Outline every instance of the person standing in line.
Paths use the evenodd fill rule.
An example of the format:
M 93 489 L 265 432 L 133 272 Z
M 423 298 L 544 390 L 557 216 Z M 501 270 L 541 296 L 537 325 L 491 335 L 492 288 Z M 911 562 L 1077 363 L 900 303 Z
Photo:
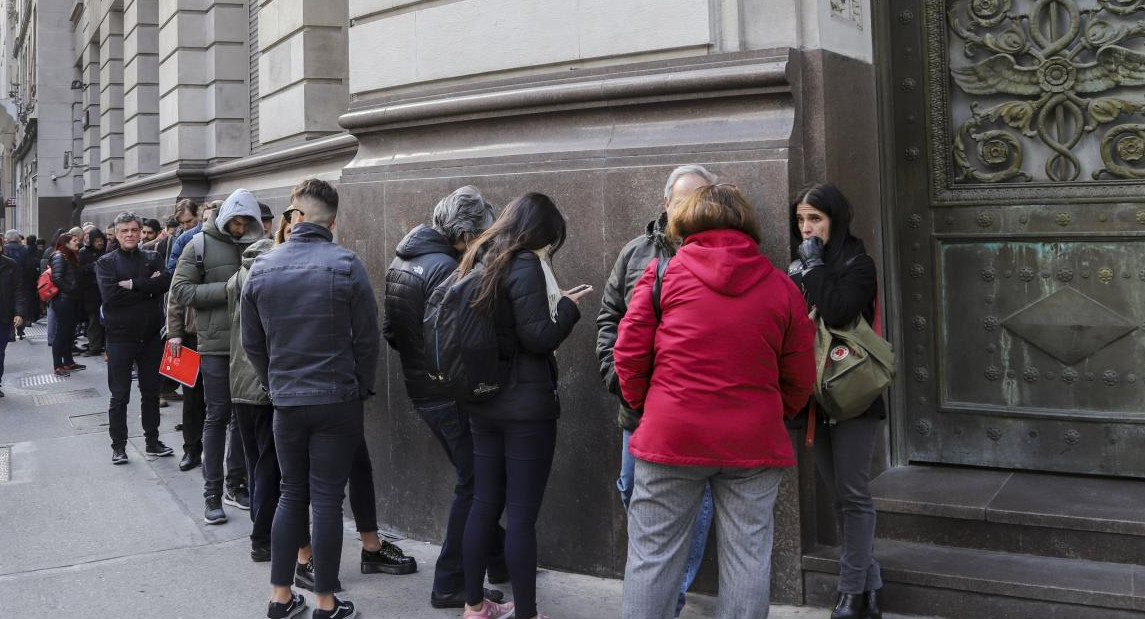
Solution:
M 22 266 L 13 259 L 7 255 L 0 255 L 0 385 L 2 385 L 6 349 L 10 341 L 14 339 L 13 329 L 23 327 L 27 318 L 33 314 L 30 298 L 24 284 Z M 0 389 L 0 398 L 4 397 L 4 393 Z
M 228 521 L 222 503 L 241 509 L 249 509 L 249 497 L 245 481 L 246 473 L 241 441 L 236 425 L 233 432 L 228 432 L 232 419 L 229 368 L 231 318 L 227 306 L 226 283 L 240 268 L 242 252 L 262 236 L 257 201 L 251 192 L 239 188 L 230 195 L 219 210 L 204 221 L 202 229 L 184 245 L 171 285 L 170 296 L 174 303 L 194 308 L 205 399 L 207 404 L 203 431 L 204 523 L 219 524 Z M 235 475 L 227 477 L 225 490 L 223 470 L 229 435 Z
M 363 440 L 354 454 L 349 480 L 349 503 L 362 544 L 360 569 L 364 573 L 410 574 L 417 571 L 416 559 L 405 555 L 399 547 L 379 537 L 376 512 L 376 501 L 370 456 Z M 268 517 L 272 519 L 280 495 L 279 482 L 281 475 L 274 444 L 272 417 L 255 415 L 247 417 L 236 414 L 236 419 L 244 423 L 241 434 L 246 445 L 250 480 L 258 477 L 258 484 L 262 485 L 262 479 L 269 478 L 275 482 L 263 485 L 264 493 L 252 485 L 252 504 L 270 505 Z M 315 585 L 315 573 L 312 547 L 308 541 L 298 552 L 294 585 L 313 592 Z M 284 211 L 275 242 L 276 246 L 288 241 L 290 236 L 290 222 L 298 209 L 290 208 Z M 235 277 L 240 291 L 249 273 L 249 262 L 244 254 L 244 266 Z M 256 561 L 264 557 L 269 561 L 269 545 L 264 555 L 252 548 L 252 559 Z M 259 469 L 273 467 L 273 474 Z M 340 584 L 335 582 L 335 593 L 341 590 Z M 260 243 L 256 243 L 246 254 L 250 254 Z
M 24 317 L 25 325 L 36 322 L 43 315 L 41 305 L 37 295 L 37 280 L 40 274 L 40 261 L 44 252 L 45 242 L 34 235 L 29 235 L 26 239 L 26 246 L 28 250 L 28 255 L 26 261 L 24 278 L 31 314 Z M 17 330 L 17 339 L 25 339 L 23 328 Z
M 468 415 L 460 410 L 452 398 L 446 397 L 430 378 L 424 355 L 422 324 L 426 301 L 434 289 L 456 269 L 460 253 L 494 222 L 494 209 L 473 186 L 464 186 L 439 201 L 433 210 L 432 225 L 417 225 L 398 244 L 395 257 L 386 275 L 382 333 L 388 344 L 400 354 L 406 392 L 414 408 L 443 448 L 456 472 L 456 483 L 445 536 L 437 562 L 430 600 L 433 608 L 460 608 L 464 606 L 464 573 L 462 559 L 462 544 L 466 523 L 473 501 L 473 446 Z M 496 583 L 508 581 L 508 575 L 504 560 L 504 530 L 497 524 L 496 540 L 489 561 L 490 582 Z M 487 589 L 484 597 L 498 603 L 504 599 L 503 592 Z
M 701 187 L 669 210 L 668 237 L 684 244 L 663 270 L 658 314 L 652 296 L 661 261 L 651 262 L 635 288 L 612 352 L 623 399 L 644 413 L 629 445 L 636 461 L 633 494 L 628 514 L 629 545 L 624 583 L 622 616 L 626 619 L 666 619 L 673 616 L 687 553 L 687 542 L 706 486 L 710 485 L 715 507 L 720 574 L 718 619 L 766 618 L 769 608 L 771 553 L 774 534 L 773 510 L 784 468 L 795 466 L 794 452 L 784 422 L 806 405 L 815 380 L 814 329 L 797 288 L 759 252 L 760 228 L 753 208 L 733 185 L 712 185 Z
M 126 421 L 133 367 L 137 371 L 140 395 L 146 454 L 153 457 L 171 456 L 173 451 L 158 439 L 160 378 L 159 369 L 163 352 L 161 333 L 163 322 L 162 298 L 172 280 L 156 253 L 139 249 L 141 219 L 133 213 L 122 213 L 115 218 L 117 249 L 102 256 L 96 263 L 96 275 L 102 296 L 108 358 L 108 384 L 111 395 L 109 418 L 113 464 L 122 465 L 128 462 L 126 447 L 128 433 Z
M 20 233 L 13 229 L 5 232 L 5 243 L 3 247 L 3 254 L 13 260 L 17 266 L 17 274 L 20 281 L 20 285 L 26 292 L 29 288 L 28 283 L 29 271 L 27 267 L 31 259 L 31 251 L 26 245 L 20 242 Z M 24 320 L 21 320 L 21 324 L 15 328 L 16 339 L 24 340 Z M 27 313 L 22 318 L 32 318 Z M 32 288 L 36 285 L 33 279 Z M 0 330 L 5 328 L 0 324 Z
M 687 197 L 699 187 L 716 183 L 717 177 L 699 164 L 676 167 L 670 174 L 664 189 L 663 210 L 657 218 L 647 224 L 645 233 L 629 242 L 620 252 L 605 288 L 597 321 L 598 333 L 596 350 L 600 364 L 600 371 L 604 385 L 619 401 L 618 424 L 622 430 L 621 469 L 617 484 L 623 506 L 627 510 L 632 496 L 635 459 L 629 449 L 630 439 L 640 420 L 641 411 L 630 409 L 620 396 L 619 381 L 615 371 L 612 353 L 619 325 L 626 312 L 635 286 L 652 260 L 671 258 L 675 253 L 676 247 L 666 236 L 668 214 L 674 202 Z M 679 616 L 686 603 L 686 593 L 696 578 L 700 568 L 706 547 L 712 520 L 713 506 L 710 487 L 706 487 L 693 530 L 683 579 L 681 583 L 675 615 Z
M 168 270 L 174 272 L 185 245 L 193 238 L 196 233 L 202 231 L 202 222 L 206 221 L 211 214 L 216 212 L 224 204 L 220 199 L 203 204 L 198 210 L 199 216 L 188 215 L 192 211 L 187 207 L 179 207 L 178 213 L 184 230 L 174 241 L 168 261 Z M 188 224 L 192 227 L 187 228 Z
M 274 216 L 273 212 L 268 205 L 260 201 L 258 204 L 260 211 L 260 219 L 264 232 L 264 238 L 269 239 L 273 239 L 274 233 Z
M 206 411 L 202 372 L 196 376 L 195 386 L 183 385 L 182 428 L 183 442 L 183 455 L 178 465 L 180 470 L 186 472 L 202 464 L 203 433 Z M 197 351 L 198 345 L 195 314 L 194 309 L 174 302 L 168 293 L 166 303 L 167 341 L 173 355 L 179 356 L 183 345 Z M 230 478 L 237 474 L 232 471 L 234 463 L 227 459 L 227 477 Z
M 530 192 L 512 202 L 490 228 L 474 241 L 462 258 L 458 273 L 463 277 L 481 264 L 483 271 L 476 282 L 472 310 L 483 313 L 495 322 L 501 358 L 510 361 L 508 386 L 491 399 L 481 403 L 459 402 L 460 409 L 469 416 L 474 447 L 475 494 L 464 534 L 463 551 L 466 603 L 463 617 L 475 619 L 502 618 L 512 614 L 521 619 L 544 618 L 536 610 L 536 524 L 554 456 L 560 405 L 557 393 L 558 375 L 554 351 L 568 337 L 580 316 L 578 301 L 593 288 L 586 286 L 574 293 L 560 290 L 550 260 L 566 240 L 566 220 L 549 196 Z M 506 507 L 508 514 L 504 548 L 515 602 L 501 605 L 484 597 L 484 580 L 495 543 L 496 524 Z
M 45 245 L 45 249 L 42 253 L 37 276 L 37 285 L 39 276 L 45 271 L 50 268 L 50 262 L 55 253 L 59 238 L 64 232 L 64 228 L 57 228 L 49 240 Z M 50 301 L 45 303 L 45 311 L 47 327 L 47 343 L 50 348 L 54 346 L 55 340 L 55 312 Z
M 316 604 L 313 619 L 350 619 L 358 614 L 353 603 L 336 598 L 342 543 L 342 505 L 355 451 L 363 442 L 363 402 L 373 394 L 380 346 L 377 300 L 364 265 L 354 253 L 332 242 L 338 210 L 338 194 L 328 183 L 313 178 L 297 185 L 291 192 L 291 208 L 296 210 L 290 240 L 254 261 L 241 296 L 242 345 L 275 407 L 273 431 L 282 476 L 281 496 L 272 527 L 271 592 L 267 618 L 280 619 L 297 615 L 306 604 L 302 596 L 292 591 L 296 551 L 304 543 L 309 505 L 313 513 L 312 535 Z
M 140 245 L 144 245 L 151 243 L 157 239 L 162 229 L 161 225 L 158 220 L 151 218 L 145 218 L 141 234 L 142 241 Z
M 50 263 L 52 283 L 60 290 L 50 303 L 55 317 L 55 333 L 52 348 L 54 373 L 58 376 L 68 376 L 71 372 L 86 369 L 86 365 L 76 364 L 73 357 L 76 327 L 82 296 L 79 286 L 79 264 L 78 259 L 79 237 L 68 233 L 60 235 L 57 241 L 56 250 L 51 257 Z
M 837 602 L 831 614 L 831 619 L 880 619 L 882 614 L 878 591 L 882 588 L 881 568 L 873 553 L 877 512 L 870 492 L 871 468 L 875 446 L 885 417 L 885 403 L 880 396 L 865 413 L 846 421 L 832 422 L 824 415 L 819 417 L 813 450 L 817 471 L 834 495 L 834 507 L 841 546 Z M 792 236 L 799 242 L 796 260 L 789 266 L 789 275 L 804 293 L 807 305 L 816 307 L 824 323 L 830 327 L 849 327 L 861 316 L 873 326 L 876 318 L 877 275 L 874 260 L 866 253 L 864 243 L 849 231 L 854 209 L 836 185 L 821 183 L 803 189 L 791 205 Z
M 92 228 L 89 233 L 87 245 L 80 250 L 79 255 L 81 286 L 83 290 L 83 304 L 82 311 L 87 315 L 88 325 L 87 329 L 88 347 L 84 355 L 95 357 L 102 356 L 104 349 L 104 329 L 100 316 L 100 309 L 102 301 L 98 283 L 95 272 L 95 265 L 98 259 L 103 256 L 106 245 L 106 239 L 101 231 L 97 228 Z

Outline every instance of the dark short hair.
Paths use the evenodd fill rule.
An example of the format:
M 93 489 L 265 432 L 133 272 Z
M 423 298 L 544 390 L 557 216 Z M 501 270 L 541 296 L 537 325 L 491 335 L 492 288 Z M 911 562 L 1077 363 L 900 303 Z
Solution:
M 149 227 L 157 233 L 163 230 L 159 221 L 155 219 L 149 218 L 144 218 L 142 221 L 142 226 Z
M 325 213 L 307 213 L 308 221 L 330 224 L 337 215 L 339 199 L 337 191 L 328 183 L 319 179 L 308 179 L 299 183 L 292 189 L 290 198 L 292 203 L 298 199 L 303 198 L 319 203 L 324 209 Z
M 751 236 L 757 243 L 762 242 L 758 218 L 753 208 L 735 186 L 722 184 L 701 187 L 672 207 L 668 215 L 667 235 L 674 240 L 681 241 L 691 235 L 710 230 L 725 229 L 739 230 Z
M 164 228 L 175 228 L 179 226 L 179 222 L 175 216 L 169 216 L 163 221 Z

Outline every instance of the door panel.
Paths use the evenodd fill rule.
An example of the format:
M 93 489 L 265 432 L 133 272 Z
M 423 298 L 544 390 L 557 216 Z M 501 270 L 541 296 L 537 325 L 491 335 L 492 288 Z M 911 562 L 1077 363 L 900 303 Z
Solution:
M 887 129 L 895 157 L 894 210 L 904 340 L 899 348 L 907 370 L 899 386 L 905 395 L 905 458 L 913 460 L 1145 478 L 1145 203 L 1145 0 L 925 0 L 893 2 L 890 49 L 893 127 Z

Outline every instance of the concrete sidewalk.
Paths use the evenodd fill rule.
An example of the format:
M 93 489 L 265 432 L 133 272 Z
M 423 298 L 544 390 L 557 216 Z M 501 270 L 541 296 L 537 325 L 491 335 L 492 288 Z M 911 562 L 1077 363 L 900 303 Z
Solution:
M 76 357 L 90 368 L 61 380 L 53 376 L 43 324 L 28 328 L 29 339 L 9 344 L 3 389 L 8 396 L 0 400 L 0 450 L 9 445 L 6 482 L 4 454 L 0 454 L 0 618 L 109 619 L 123 617 L 188 618 L 265 616 L 269 566 L 249 561 L 249 513 L 228 507 L 229 523 L 216 526 L 204 525 L 201 470 L 178 471 L 178 457 L 149 459 L 144 456 L 136 390 L 129 411 L 129 465 L 112 466 L 107 427 L 106 365 L 100 358 Z M 460 611 L 434 610 L 427 604 L 438 546 L 406 539 L 398 544 L 419 561 L 419 572 L 408 576 L 362 575 L 357 564 L 360 545 L 351 520 L 346 521 L 341 577 L 346 597 L 359 605 L 362 617 L 460 617 Z M 620 616 L 621 581 L 541 570 L 538 581 L 540 611 L 559 619 L 583 619 Z M 172 430 L 182 417 L 178 401 L 162 411 L 161 438 L 179 454 L 182 438 Z M 778 619 L 827 618 L 825 609 L 774 607 L 771 616 Z M 715 599 L 692 594 L 685 618 L 714 617 Z

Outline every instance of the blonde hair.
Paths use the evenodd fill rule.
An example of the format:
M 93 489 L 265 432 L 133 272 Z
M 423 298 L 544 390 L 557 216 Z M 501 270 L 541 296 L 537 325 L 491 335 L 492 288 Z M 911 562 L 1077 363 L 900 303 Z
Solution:
M 693 234 L 716 229 L 732 229 L 742 231 L 755 240 L 757 244 L 761 242 L 761 236 L 758 218 L 753 208 L 734 185 L 720 184 L 701 187 L 688 196 L 675 203 L 669 211 L 668 219 L 667 236 L 678 242 Z

